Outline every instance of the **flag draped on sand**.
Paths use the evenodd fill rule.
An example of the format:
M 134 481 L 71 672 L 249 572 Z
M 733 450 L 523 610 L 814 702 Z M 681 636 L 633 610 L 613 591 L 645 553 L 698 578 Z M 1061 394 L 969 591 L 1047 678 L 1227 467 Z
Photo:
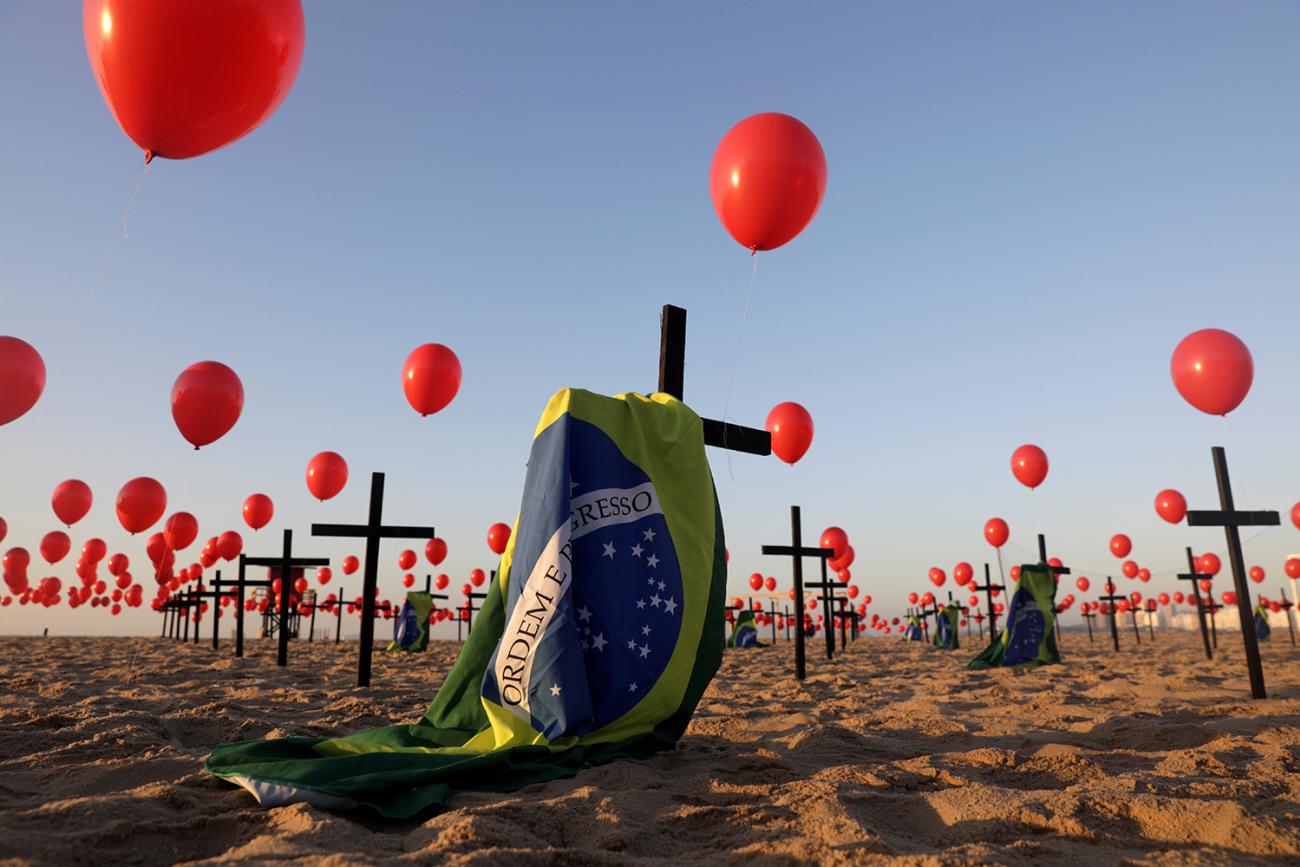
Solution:
M 960 617 L 959 607 L 954 603 L 950 603 L 939 612 L 937 619 L 935 635 L 933 641 L 933 646 L 940 649 L 949 650 L 959 649 L 958 628 Z
M 908 616 L 907 624 L 902 634 L 903 641 L 915 641 L 919 642 L 923 640 L 923 635 L 919 619 L 915 614 Z
M 732 631 L 727 641 L 727 647 L 751 647 L 758 646 L 757 635 L 753 611 L 746 609 L 736 613 Z
M 1261 604 L 1257 604 L 1253 610 L 1253 616 L 1254 626 L 1258 640 L 1265 641 L 1270 640 L 1271 634 L 1271 627 L 1268 622 L 1268 609 Z
M 1045 664 L 1060 663 L 1060 658 L 1055 639 L 1055 598 L 1056 580 L 1049 567 L 1041 563 L 1020 566 L 1020 576 L 1011 600 L 1007 615 L 1006 625 L 983 652 L 969 663 L 970 669 L 984 669 L 992 667 L 1015 667 L 1032 668 Z
M 427 592 L 413 591 L 408 593 L 394 626 L 394 638 L 385 650 L 389 652 L 403 651 L 412 652 L 423 652 L 427 647 L 429 638 L 428 629 L 430 615 L 433 609 L 433 599 Z
M 416 724 L 391 726 L 337 738 L 292 737 L 216 747 L 204 769 L 250 790 L 265 807 L 301 801 L 334 808 L 369 807 L 388 817 L 406 817 L 443 802 L 455 790 L 508 791 L 617 759 L 643 758 L 676 744 L 721 660 L 724 642 L 725 548 L 720 514 L 705 453 L 701 418 L 669 394 L 607 396 L 566 389 L 552 396 L 534 435 L 519 517 L 474 629 L 424 717 Z

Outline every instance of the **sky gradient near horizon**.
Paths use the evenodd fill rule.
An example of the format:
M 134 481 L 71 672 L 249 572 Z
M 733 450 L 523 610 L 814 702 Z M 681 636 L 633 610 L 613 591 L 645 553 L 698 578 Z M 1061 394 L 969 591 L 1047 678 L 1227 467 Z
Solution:
M 240 528 L 249 553 L 267 554 L 290 526 L 303 553 L 341 558 L 359 548 L 306 535 L 310 522 L 361 520 L 371 470 L 388 472 L 387 520 L 435 525 L 451 547 L 444 569 L 458 588 L 472 567 L 491 568 L 486 527 L 515 517 L 532 430 L 549 394 L 567 385 L 609 393 L 654 388 L 660 305 L 689 308 L 685 399 L 700 413 L 758 426 L 777 402 L 803 402 L 818 425 L 812 449 L 799 465 L 710 451 L 726 524 L 733 591 L 756 569 L 789 587 L 789 562 L 759 556 L 759 545 L 788 540 L 790 503 L 802 504 L 808 536 L 843 525 L 856 548 L 855 580 L 883 615 L 896 615 L 932 567 L 990 560 L 981 527 L 994 514 L 1011 524 L 1008 564 L 1031 558 L 1037 531 L 1077 574 L 1120 576 L 1106 540 L 1126 531 L 1138 562 L 1158 575 L 1143 592 L 1174 591 L 1184 545 L 1222 552 L 1223 533 L 1165 525 L 1151 507 L 1157 490 L 1178 487 L 1195 509 L 1217 507 L 1209 446 L 1226 445 L 1240 507 L 1287 509 L 1299 499 L 1300 364 L 1300 6 L 1294 3 L 676 4 L 306 4 L 307 48 L 294 91 L 266 125 L 230 147 L 189 161 L 153 163 L 97 286 L 96 277 L 141 174 L 141 156 L 105 108 L 84 56 L 78 3 L 0 0 L 0 311 L 0 332 L 28 339 L 47 361 L 48 389 L 33 412 L 0 430 L 0 509 L 12 544 L 32 550 L 56 523 L 48 499 L 57 482 L 77 476 L 95 489 L 95 509 L 72 533 L 75 547 L 98 534 L 145 575 L 144 537 L 129 539 L 116 524 L 112 500 L 127 478 L 153 474 L 200 523 L 200 538 Z M 825 203 L 810 228 L 784 248 L 762 254 L 728 399 L 751 261 L 715 219 L 706 184 L 711 152 L 730 125 L 759 110 L 797 115 L 821 138 L 830 169 Z M 1184 403 L 1170 384 L 1169 355 L 1181 337 L 1200 327 L 1226 327 L 1247 341 L 1257 363 L 1253 393 L 1228 419 L 1206 417 Z M 185 365 L 208 357 L 232 365 L 246 385 L 245 414 L 230 435 L 196 454 L 169 417 L 169 386 Z M 465 368 L 462 393 L 446 411 L 422 420 L 403 401 L 398 374 L 407 352 L 431 340 L 452 346 Z M 59 608 L 0 608 L 0 633 L 156 632 L 158 616 L 144 608 L 118 616 Z M 345 454 L 353 477 L 339 498 L 316 504 L 302 482 L 307 458 L 325 448 Z M 1264 591 L 1277 593 L 1285 554 L 1300 550 L 1300 532 L 1288 523 L 1252 538 L 1246 559 L 1269 570 Z M 1045 485 L 1031 493 L 1010 476 L 1009 456 L 1023 442 L 1040 444 L 1053 462 Z M 240 522 L 239 505 L 255 490 L 274 498 L 276 521 L 256 536 Z M 398 597 L 397 542 L 382 553 L 384 595 Z M 73 555 L 53 570 L 31 569 L 72 581 Z

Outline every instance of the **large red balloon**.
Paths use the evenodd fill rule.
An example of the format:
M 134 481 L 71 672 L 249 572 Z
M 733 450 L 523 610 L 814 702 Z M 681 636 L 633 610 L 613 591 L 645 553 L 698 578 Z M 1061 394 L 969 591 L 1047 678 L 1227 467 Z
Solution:
M 120 490 L 116 502 L 116 511 L 119 522 L 126 531 L 132 534 L 142 532 L 152 526 L 160 519 L 166 508 L 167 499 L 165 490 L 160 483 L 150 477 L 138 477 L 127 482 Z
M 397 561 L 398 567 L 403 571 L 411 569 L 417 561 L 417 557 L 414 551 L 409 549 L 405 549 L 399 553 Z
M 1133 560 L 1127 560 L 1122 563 L 1121 568 L 1122 571 L 1125 576 L 1130 579 L 1136 578 L 1139 572 L 1139 567 Z
M 1123 558 L 1129 555 L 1132 549 L 1132 544 L 1130 538 L 1124 534 L 1116 534 L 1111 539 L 1109 545 L 1112 554 L 1118 558 Z
M 431 539 L 426 543 L 425 550 L 426 559 L 434 566 L 441 564 L 447 555 L 448 549 L 445 540 L 436 537 Z
M 749 578 L 749 585 L 753 591 L 758 591 L 762 589 L 764 582 L 763 576 L 759 573 L 753 573 Z
M 54 490 L 52 497 L 52 507 L 59 520 L 67 526 L 73 525 L 87 514 L 93 504 L 93 495 L 89 486 L 81 480 L 71 479 L 59 484 Z
M 1187 511 L 1186 500 L 1180 492 L 1172 489 L 1167 489 L 1160 492 L 1155 498 L 1155 508 L 1160 517 L 1170 523 L 1176 524 L 1182 521 Z
M 848 537 L 846 532 L 837 526 L 825 528 L 820 538 L 819 547 L 832 550 L 833 554 L 832 559 L 837 559 L 845 555 L 848 545 Z
M 243 505 L 242 512 L 245 523 L 252 529 L 256 531 L 267 525 L 272 519 L 274 512 L 274 506 L 272 500 L 266 494 L 254 493 L 248 497 Z
M 71 541 L 66 533 L 57 530 L 48 533 L 42 538 L 39 549 L 42 557 L 51 565 L 56 564 L 66 556 L 71 546 Z
M 1241 340 L 1231 333 L 1218 329 L 1203 329 L 1187 336 L 1177 345 L 1171 360 L 1171 373 L 1176 389 L 1188 403 L 1205 413 L 1217 415 L 1227 415 L 1245 399 L 1253 380 L 1253 360 L 1250 351 Z
M 802 458 L 809 448 L 813 439 L 814 429 L 812 417 L 804 407 L 795 402 L 783 402 L 772 409 L 766 418 L 765 428 L 771 435 L 772 451 L 783 461 L 792 465 Z
M 1290 513 L 1293 524 L 1300 530 L 1300 502 L 1293 505 Z
M 974 574 L 972 566 L 968 563 L 963 561 L 955 565 L 953 572 L 954 582 L 960 586 L 964 586 L 970 581 Z
M 83 32 L 90 65 L 104 98 L 123 131 L 146 153 L 146 162 L 154 156 L 175 159 L 189 158 L 215 150 L 251 132 L 275 111 L 290 91 L 300 67 L 304 43 L 304 20 L 300 0 L 222 0 L 218 2 L 176 2 L 172 0 L 84 0 Z
M 1296 579 L 1300 578 L 1300 559 L 1294 557 L 1286 559 L 1285 566 L 1285 572 L 1289 578 Z
M 168 518 L 164 526 L 163 535 L 166 545 L 174 551 L 180 551 L 188 547 L 196 539 L 199 529 L 197 519 L 191 514 L 187 512 L 177 512 Z
M 470 582 L 476 587 L 480 586 L 484 583 L 486 576 L 482 569 L 477 568 L 470 571 Z
M 1048 472 L 1049 466 L 1048 459 L 1044 451 L 1036 445 L 1026 444 L 1015 449 L 1011 458 L 1011 465 L 1012 471 L 1017 480 L 1031 489 L 1035 488 L 1043 482 Z
M 346 484 L 348 477 L 348 468 L 345 460 L 339 454 L 329 451 L 317 453 L 307 464 L 306 481 L 310 492 L 321 501 L 327 500 L 338 494 Z
M 989 544 L 996 548 L 1002 547 L 1007 541 L 1009 537 L 1009 528 L 1007 524 L 1003 519 L 997 518 L 992 518 L 987 521 L 984 528 L 984 535 Z
M 928 573 L 928 578 L 933 585 L 940 588 L 946 581 L 946 576 L 945 571 L 937 567 L 932 567 Z
M 402 382 L 405 395 L 412 408 L 424 416 L 436 413 L 447 406 L 455 397 L 461 385 L 462 371 L 458 357 L 452 350 L 442 344 L 430 343 L 419 346 L 409 354 L 403 366 Z
M 242 538 L 238 532 L 234 531 L 225 531 L 218 538 L 217 550 L 222 558 L 227 561 L 231 561 L 238 557 L 242 550 Z
M 244 393 L 241 381 L 231 368 L 217 361 L 201 361 L 187 367 L 176 379 L 171 392 L 171 407 L 174 420 L 181 433 L 195 448 L 212 443 L 229 431 L 237 421 L 242 411 L 244 400 Z
M 790 241 L 806 227 L 820 207 L 827 181 L 826 159 L 820 143 L 810 129 L 796 118 L 781 113 L 762 113 L 748 117 L 731 128 L 718 145 L 710 166 L 710 192 L 716 213 L 733 238 L 751 252 L 774 249 Z
M 0 425 L 6 424 L 20 417 L 30 410 L 40 398 L 46 383 L 46 369 L 40 354 L 29 344 L 16 337 L 0 336 Z
M 504 553 L 511 534 L 511 529 L 509 525 L 502 523 L 495 523 L 489 529 L 487 535 L 487 545 L 493 553 L 500 555 Z

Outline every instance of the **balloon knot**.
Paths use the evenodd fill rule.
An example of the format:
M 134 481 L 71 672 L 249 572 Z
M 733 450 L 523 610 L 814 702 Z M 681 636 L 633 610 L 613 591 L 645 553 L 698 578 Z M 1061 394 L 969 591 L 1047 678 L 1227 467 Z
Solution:
M 752 244 L 750 248 L 751 252 L 751 257 L 755 256 L 757 251 L 757 246 Z
M 145 152 L 145 157 L 144 161 L 145 165 L 149 165 L 154 157 L 154 153 L 150 150 L 146 149 Z

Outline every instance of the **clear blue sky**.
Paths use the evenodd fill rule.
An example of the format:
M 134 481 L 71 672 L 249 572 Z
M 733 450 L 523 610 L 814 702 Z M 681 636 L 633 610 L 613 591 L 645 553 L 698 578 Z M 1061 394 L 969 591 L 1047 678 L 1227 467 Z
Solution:
M 104 107 L 84 56 L 78 3 L 0 0 L 0 332 L 29 339 L 45 355 L 50 384 L 35 411 L 0 430 L 0 509 L 14 543 L 34 549 L 55 522 L 47 501 L 56 482 L 78 476 L 93 485 L 97 504 L 73 538 L 101 535 L 145 574 L 144 538 L 127 540 L 112 515 L 116 488 L 133 475 L 155 475 L 208 536 L 239 526 L 253 554 L 275 547 L 280 527 L 295 527 L 305 552 L 341 557 L 355 548 L 306 537 L 309 521 L 361 519 L 371 469 L 389 473 L 388 518 L 436 525 L 452 547 L 446 567 L 458 587 L 471 567 L 490 567 L 486 526 L 515 516 L 532 429 L 549 393 L 566 385 L 613 393 L 654 387 L 660 304 L 689 308 L 686 400 L 705 415 L 722 413 L 751 262 L 714 218 L 706 182 L 711 151 L 731 124 L 758 110 L 794 113 L 819 135 L 830 163 L 826 202 L 810 229 L 786 247 L 761 256 L 729 416 L 757 425 L 780 400 L 803 402 L 818 424 L 813 449 L 798 466 L 713 452 L 737 591 L 756 568 L 788 585 L 788 563 L 759 557 L 760 543 L 785 541 L 790 503 L 801 503 L 811 536 L 832 522 L 846 527 L 856 548 L 855 581 L 890 615 L 933 566 L 988 559 L 980 529 L 990 515 L 1006 517 L 1024 560 L 1038 530 L 1081 572 L 1118 567 L 1105 545 L 1114 531 L 1131 534 L 1137 560 L 1159 574 L 1180 567 L 1183 544 L 1222 551 L 1222 533 L 1164 525 L 1151 508 L 1156 491 L 1173 485 L 1202 509 L 1215 503 L 1209 446 L 1227 445 L 1240 505 L 1284 509 L 1300 498 L 1296 377 L 1300 364 L 1300 6 L 1294 3 L 516 4 L 308 3 L 306 56 L 293 93 L 265 126 L 231 147 L 190 161 L 155 163 L 83 322 L 76 321 L 141 169 L 141 156 Z M 1258 376 L 1248 401 L 1227 420 L 1205 417 L 1180 400 L 1169 381 L 1168 356 L 1182 335 L 1208 325 L 1234 330 L 1253 348 Z M 244 418 L 222 441 L 195 454 L 170 420 L 168 389 L 182 367 L 208 357 L 234 366 L 248 390 Z M 465 365 L 463 392 L 446 412 L 421 420 L 403 401 L 398 376 L 406 352 L 428 340 L 452 345 Z M 0 632 L 155 631 L 157 616 L 144 610 L 110 621 L 100 610 L 0 609 Z M 345 454 L 354 480 L 326 505 L 311 501 L 302 479 L 307 458 L 325 448 Z M 1044 446 L 1053 464 L 1046 484 L 1031 494 L 1010 477 L 1009 454 L 1024 441 Z M 1276 592 L 1284 553 L 1300 549 L 1300 533 L 1286 524 L 1248 546 Z M 273 496 L 277 521 L 256 537 L 241 526 L 238 508 L 253 490 Z M 385 593 L 399 591 L 393 543 L 383 553 Z M 1142 589 L 1175 589 L 1170 577 Z

